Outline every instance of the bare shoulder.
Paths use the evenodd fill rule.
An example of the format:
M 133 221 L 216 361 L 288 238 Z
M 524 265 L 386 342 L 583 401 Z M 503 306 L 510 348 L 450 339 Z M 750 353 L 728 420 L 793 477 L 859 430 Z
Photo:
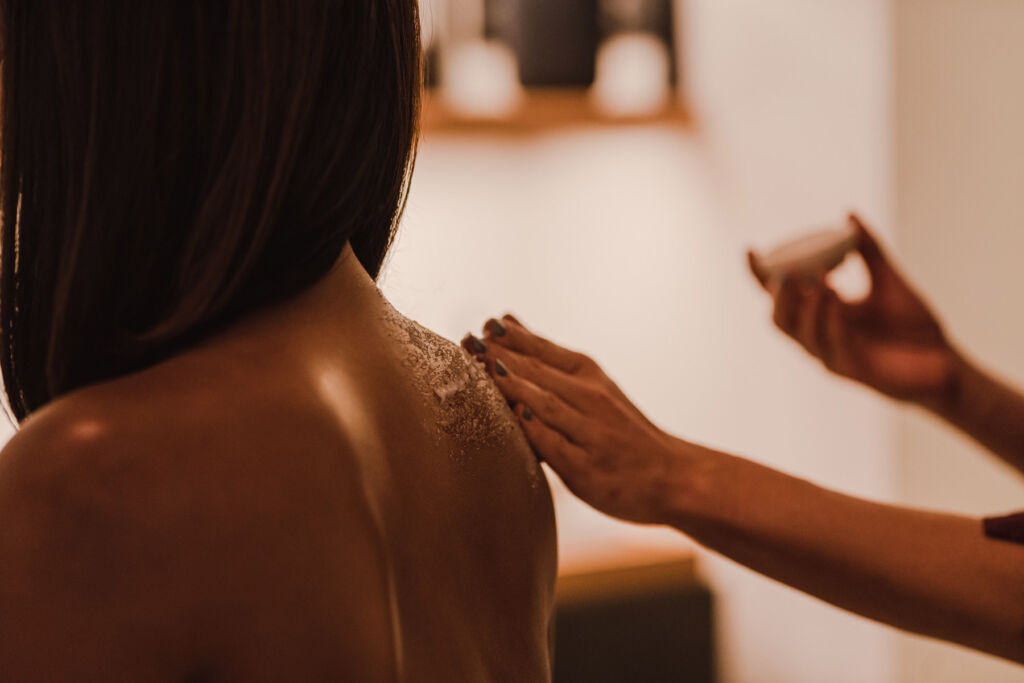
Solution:
M 152 391 L 140 405 L 140 385 L 113 383 L 96 392 L 79 392 L 34 414 L 0 453 L 0 616 L 0 670 L 12 672 L 13 680 L 173 680 L 214 671 L 229 679 L 274 679 L 274 670 L 327 673 L 366 680 L 387 680 L 394 665 L 386 559 L 372 502 L 361 484 L 359 461 L 344 438 L 326 427 L 315 413 L 255 399 L 235 406 L 227 393 Z
M 506 402 L 481 364 L 462 348 L 389 307 L 389 314 L 386 318 L 392 339 L 403 356 L 403 362 L 414 385 L 434 409 L 436 424 L 440 431 L 458 450 L 508 448 L 510 444 L 523 445 L 517 441 L 515 420 Z

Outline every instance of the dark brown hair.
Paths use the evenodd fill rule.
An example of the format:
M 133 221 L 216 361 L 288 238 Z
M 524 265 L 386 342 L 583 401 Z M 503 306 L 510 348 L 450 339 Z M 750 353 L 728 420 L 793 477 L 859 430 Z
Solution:
M 17 422 L 62 393 L 154 364 L 256 308 L 296 295 L 326 274 L 348 242 L 370 275 L 377 278 L 403 205 L 414 157 L 421 80 L 417 0 L 0 0 L 2 71 L 0 202 L 0 364 L 9 411 Z

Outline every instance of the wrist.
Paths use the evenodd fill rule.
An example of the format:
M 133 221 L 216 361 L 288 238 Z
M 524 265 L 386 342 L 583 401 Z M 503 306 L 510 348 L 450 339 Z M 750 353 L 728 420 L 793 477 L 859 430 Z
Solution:
M 710 493 L 715 452 L 708 449 L 675 437 L 669 437 L 669 443 L 673 453 L 660 490 L 656 504 L 658 518 L 661 522 L 675 527 L 685 532 L 693 521 L 702 517 L 704 504 L 714 498 Z
M 965 403 L 965 398 L 970 392 L 970 386 L 976 381 L 978 370 L 958 351 L 951 348 L 949 352 L 948 368 L 943 381 L 936 390 L 929 395 L 918 401 L 919 405 L 947 419 L 955 417 L 962 409 Z

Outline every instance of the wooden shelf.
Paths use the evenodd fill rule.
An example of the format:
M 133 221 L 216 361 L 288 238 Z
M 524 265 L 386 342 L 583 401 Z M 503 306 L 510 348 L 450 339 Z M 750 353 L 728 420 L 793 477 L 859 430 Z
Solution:
M 684 559 L 560 576 L 558 585 L 554 653 L 554 680 L 563 683 L 617 683 L 623 681 L 710 683 L 715 682 L 714 599 L 708 587 L 694 576 L 692 559 Z
M 695 568 L 695 558 L 691 556 L 666 561 L 590 571 L 582 571 L 560 574 L 557 586 L 557 602 L 562 606 L 612 598 L 620 598 L 666 591 L 696 585 L 698 581 Z
M 504 134 L 508 135 L 527 134 L 585 126 L 614 126 L 644 124 L 672 125 L 685 127 L 691 124 L 690 112 L 680 103 L 674 101 L 658 112 L 640 117 L 614 117 L 600 112 L 592 103 L 588 89 L 529 89 L 516 111 L 503 118 L 479 118 L 469 117 L 453 110 L 447 106 L 438 94 L 429 92 L 425 95 L 421 128 L 426 137 L 433 133 L 450 134 Z

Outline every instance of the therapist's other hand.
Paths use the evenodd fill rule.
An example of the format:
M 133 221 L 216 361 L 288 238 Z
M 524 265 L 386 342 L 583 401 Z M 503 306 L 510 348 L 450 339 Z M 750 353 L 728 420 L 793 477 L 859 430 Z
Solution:
M 512 406 L 536 454 L 550 465 L 574 494 L 604 513 L 638 523 L 662 523 L 666 517 L 667 497 L 684 458 L 677 441 L 651 423 L 592 359 L 534 334 L 508 314 L 500 320 L 493 319 L 485 325 L 483 343 L 468 335 L 462 345 L 486 365 L 489 373 Z
M 858 232 L 858 250 L 866 265 L 871 279 L 871 292 L 861 301 L 845 302 L 826 282 L 826 272 L 814 278 L 792 278 L 778 284 L 764 275 L 753 252 L 748 254 L 750 267 L 755 277 L 774 296 L 774 323 L 836 374 L 858 381 L 896 399 L 931 404 L 942 400 L 951 389 L 958 366 L 957 355 L 948 341 L 936 316 L 891 264 L 876 239 L 857 216 L 851 214 L 849 219 Z

